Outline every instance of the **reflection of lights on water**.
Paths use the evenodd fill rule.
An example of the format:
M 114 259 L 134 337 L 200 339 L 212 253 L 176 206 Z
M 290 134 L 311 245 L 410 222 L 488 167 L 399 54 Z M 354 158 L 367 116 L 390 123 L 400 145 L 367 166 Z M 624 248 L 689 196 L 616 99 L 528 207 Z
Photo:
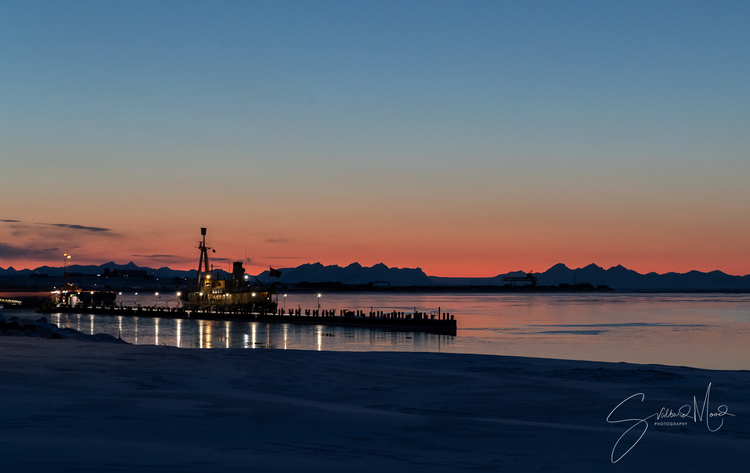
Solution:
M 122 330 L 123 316 L 118 316 L 118 337 L 121 337 L 122 333 Z
M 138 331 L 138 317 L 134 317 L 134 344 L 137 344 L 138 342 L 138 337 L 137 339 Z
M 205 328 L 205 347 L 208 349 L 212 348 L 212 327 L 211 323 L 206 323 Z
M 248 334 L 243 334 L 244 341 L 243 346 L 245 348 L 249 348 L 250 341 L 249 336 Z
M 155 345 L 159 345 L 159 318 L 154 318 L 155 336 Z
M 90 316 L 90 334 L 93 335 L 94 335 L 94 316 L 92 313 Z
M 322 349 L 322 326 L 318 325 L 320 326 L 316 326 L 317 332 L 317 337 L 318 351 L 321 351 Z
M 81 315 L 79 314 L 77 314 L 77 328 L 76 328 L 79 332 L 80 330 L 80 321 Z
M 289 325 L 285 324 L 283 326 L 283 333 L 284 345 L 284 349 L 287 349 L 288 328 L 288 326 Z
M 252 345 L 252 349 L 256 348 L 257 327 L 257 323 L 252 323 L 251 325 Z
M 176 335 L 177 347 L 179 348 L 181 345 L 181 319 L 176 319 Z
M 203 348 L 204 330 L 204 322 L 203 320 L 199 320 L 199 348 Z
M 226 348 L 229 348 L 230 344 L 230 322 L 226 320 L 225 325 L 225 344 Z

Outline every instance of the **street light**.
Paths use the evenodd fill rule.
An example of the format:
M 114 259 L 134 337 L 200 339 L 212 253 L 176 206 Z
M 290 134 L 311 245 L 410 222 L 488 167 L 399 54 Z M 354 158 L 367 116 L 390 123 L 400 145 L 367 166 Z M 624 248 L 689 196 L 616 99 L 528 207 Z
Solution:
M 317 296 L 318 300 L 318 311 L 320 308 L 320 301 L 321 295 L 320 292 Z
M 156 307 L 158 307 L 159 293 L 157 292 L 155 293 Z
M 284 310 L 286 313 L 286 309 L 285 306 L 287 294 L 285 294 L 283 295 L 284 299 Z

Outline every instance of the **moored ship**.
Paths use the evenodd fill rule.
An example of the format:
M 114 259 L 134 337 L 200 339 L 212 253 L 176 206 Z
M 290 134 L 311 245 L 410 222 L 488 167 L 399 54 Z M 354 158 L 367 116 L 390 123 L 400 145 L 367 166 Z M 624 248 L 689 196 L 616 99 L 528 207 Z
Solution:
M 273 287 L 266 286 L 255 278 L 250 282 L 250 276 L 246 274 L 242 262 L 234 262 L 231 277 L 223 278 L 216 274 L 211 274 L 209 263 L 208 250 L 213 249 L 206 246 L 206 228 L 201 228 L 202 241 L 199 242 L 200 258 L 196 279 L 187 290 L 180 293 L 180 299 L 183 306 L 188 309 L 240 309 L 247 311 L 261 313 L 272 313 L 276 311 L 278 297 L 277 293 Z

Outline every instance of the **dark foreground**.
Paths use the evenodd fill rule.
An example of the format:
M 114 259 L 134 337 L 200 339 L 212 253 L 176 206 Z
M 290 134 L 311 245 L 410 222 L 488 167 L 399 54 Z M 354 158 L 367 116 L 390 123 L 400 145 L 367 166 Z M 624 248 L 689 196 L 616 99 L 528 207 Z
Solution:
M 0 406 L 0 454 L 4 471 L 46 472 L 73 471 L 223 472 L 228 471 L 382 472 L 515 471 L 660 471 L 744 471 L 750 456 L 750 372 L 712 371 L 677 367 L 600 363 L 474 355 L 410 353 L 360 353 L 266 350 L 205 350 L 0 336 Z M 617 439 L 631 426 L 664 408 L 680 413 L 683 405 L 695 406 L 702 409 L 703 420 L 679 419 L 686 426 L 656 426 L 654 416 L 635 427 L 614 452 L 617 457 L 634 444 L 645 422 L 647 430 L 635 447 L 615 465 L 610 460 Z M 621 423 L 607 423 L 611 420 L 636 419 Z

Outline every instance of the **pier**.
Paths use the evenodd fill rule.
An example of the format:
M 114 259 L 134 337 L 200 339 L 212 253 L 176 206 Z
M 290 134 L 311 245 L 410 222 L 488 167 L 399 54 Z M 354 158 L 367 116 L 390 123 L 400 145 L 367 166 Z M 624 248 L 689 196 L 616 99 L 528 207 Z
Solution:
M 179 307 L 147 306 L 117 306 L 101 307 L 77 305 L 73 307 L 48 305 L 41 307 L 36 312 L 48 313 L 86 314 L 181 319 L 235 321 L 256 321 L 260 322 L 355 327 L 391 331 L 422 332 L 456 336 L 457 330 L 455 316 L 440 311 L 427 313 L 416 310 L 412 313 L 395 311 L 387 312 L 383 311 L 300 309 L 279 309 L 273 312 L 252 312 L 246 309 L 226 307 L 191 309 Z

